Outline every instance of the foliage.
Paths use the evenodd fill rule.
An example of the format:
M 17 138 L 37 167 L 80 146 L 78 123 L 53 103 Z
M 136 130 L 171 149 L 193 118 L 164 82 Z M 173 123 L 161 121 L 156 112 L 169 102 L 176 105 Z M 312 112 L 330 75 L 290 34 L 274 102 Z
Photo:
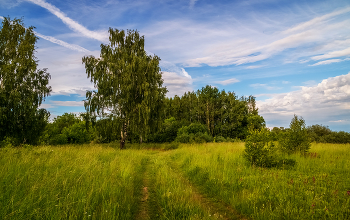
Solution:
M 63 115 L 55 118 L 52 123 L 48 124 L 47 128 L 41 138 L 41 142 L 44 144 L 60 145 L 65 144 L 81 144 L 86 143 L 92 140 L 95 136 L 93 128 L 87 129 L 86 126 L 86 121 L 72 113 L 64 113 Z
M 177 120 L 173 117 L 170 118 L 166 119 L 165 118 L 164 122 L 158 132 L 153 133 L 155 134 L 150 134 L 147 141 L 150 142 L 156 143 L 173 142 L 177 136 L 178 129 L 179 129 L 184 126 L 189 125 L 187 124 L 189 123 L 184 120 Z
M 227 141 L 224 137 L 220 136 L 218 136 L 214 138 L 214 142 L 218 142 L 218 143 L 222 142 L 226 142 Z
M 96 91 L 87 91 L 86 96 L 85 109 L 92 114 L 103 115 L 109 113 L 116 115 L 118 120 L 117 127 L 121 134 L 120 141 L 120 147 L 124 149 L 124 144 L 129 130 L 140 135 L 140 142 L 142 142 L 142 138 L 159 126 L 161 110 L 163 105 L 163 100 L 167 91 L 165 87 L 162 87 L 163 81 L 159 66 L 160 57 L 148 55 L 144 49 L 144 37 L 140 36 L 138 32 L 129 30 L 126 35 L 125 31 L 109 28 L 109 35 L 110 45 L 105 45 L 101 44 L 101 51 L 100 58 L 96 58 L 92 56 L 83 57 L 82 61 L 85 65 L 87 75 L 95 85 Z
M 264 119 L 258 115 L 258 109 L 255 103 L 255 98 L 252 96 L 238 98 L 234 92 L 219 91 L 217 88 L 208 85 L 197 91 L 185 93 L 182 97 L 177 96 L 165 99 L 164 116 L 168 118 L 173 117 L 179 120 L 184 121 L 188 124 L 195 123 L 202 124 L 206 126 L 208 130 L 208 134 L 212 136 L 222 136 L 226 138 L 236 139 L 234 138 L 244 139 L 248 133 L 248 125 L 258 130 L 265 125 Z
M 44 99 L 51 93 L 51 87 L 47 85 L 49 84 L 50 74 L 46 72 L 46 69 L 41 70 L 37 69 L 38 61 L 34 55 L 35 51 L 35 44 L 38 38 L 34 34 L 33 27 L 25 28 L 22 19 L 18 19 L 10 20 L 10 18 L 4 18 L 0 32 L 0 125 L 0 140 L 4 140 L 6 137 L 12 139 L 14 145 L 23 144 L 36 144 L 48 121 L 49 113 L 44 109 L 38 109 Z
M 313 141 L 323 143 L 350 143 L 350 133 L 348 132 L 341 131 L 337 132 L 336 131 L 332 131 L 327 127 L 329 126 L 324 126 L 316 124 L 316 125 L 309 126 L 307 127 L 307 131 L 310 137 L 311 141 Z
M 266 128 L 259 130 L 251 130 L 250 133 L 247 138 L 245 144 L 245 149 L 243 155 L 247 162 L 248 161 L 250 165 L 261 167 L 271 167 L 276 166 L 276 160 L 275 151 L 276 151 L 274 143 L 271 140 L 270 133 Z
M 197 123 L 193 123 L 188 126 L 184 126 L 178 130 L 177 136 L 175 140 L 176 141 L 182 143 L 200 143 L 211 142 L 214 140 L 213 139 L 208 133 L 209 130 L 205 125 Z
M 295 114 L 291 121 L 289 129 L 284 133 L 280 136 L 279 141 L 280 147 L 282 151 L 287 153 L 289 154 L 297 152 L 304 154 L 310 149 L 310 139 L 308 135 L 307 131 L 305 127 L 305 121 L 301 116 L 300 118 L 296 115 Z

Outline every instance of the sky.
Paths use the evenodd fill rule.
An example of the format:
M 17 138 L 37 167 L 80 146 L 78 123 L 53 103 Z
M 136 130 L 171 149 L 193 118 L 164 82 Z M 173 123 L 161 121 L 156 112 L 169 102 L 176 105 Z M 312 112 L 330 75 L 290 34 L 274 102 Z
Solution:
M 103 0 L 98 1 L 86 0 L 0 0 L 0 17 L 23 18 L 25 26 L 36 26 L 35 32 L 39 39 L 36 45 L 36 55 L 40 69 L 47 68 L 51 76 L 52 93 L 41 106 L 50 111 L 52 118 L 67 112 L 85 112 L 83 103 L 86 91 L 95 88 L 87 77 L 82 60 L 83 56 L 100 56 L 100 44 L 108 44 L 108 28 L 138 30 L 145 38 L 145 48 L 148 54 L 155 54 L 161 58 L 160 66 L 163 73 L 164 84 L 169 91 L 166 96 L 182 95 L 186 92 L 200 89 L 207 85 L 215 86 L 220 90 L 235 92 L 238 97 L 252 95 L 256 97 L 259 114 L 264 117 L 267 127 L 288 127 L 294 114 L 304 118 L 307 126 L 315 124 L 327 125 L 332 130 L 350 132 L 350 2 L 346 0 L 334 0 L 330 1 L 318 0 L 239 0 L 235 1 L 181 0 L 135 0 L 131 1 Z

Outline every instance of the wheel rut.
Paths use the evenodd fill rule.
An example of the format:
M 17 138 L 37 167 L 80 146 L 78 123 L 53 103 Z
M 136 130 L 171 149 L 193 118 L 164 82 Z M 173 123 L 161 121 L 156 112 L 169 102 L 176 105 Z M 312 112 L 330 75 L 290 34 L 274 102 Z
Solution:
M 169 166 L 171 169 L 181 181 L 182 182 L 192 190 L 192 196 L 194 200 L 198 201 L 204 210 L 208 210 L 209 212 L 214 218 L 228 220 L 237 220 L 239 219 L 244 220 L 248 220 L 248 218 L 240 214 L 234 209 L 229 205 L 222 201 L 214 198 L 207 197 L 205 194 L 201 193 L 199 189 L 189 180 L 185 177 L 184 176 L 178 167 L 173 163 L 169 163 Z

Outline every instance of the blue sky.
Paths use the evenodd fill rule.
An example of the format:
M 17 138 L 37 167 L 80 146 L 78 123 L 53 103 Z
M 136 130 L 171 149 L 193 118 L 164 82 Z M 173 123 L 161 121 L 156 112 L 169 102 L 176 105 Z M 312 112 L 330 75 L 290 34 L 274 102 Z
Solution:
M 317 1 L 250 0 L 228 1 L 183 0 L 177 1 L 120 1 L 104 0 L 100 1 L 32 0 L 0 0 L 0 17 L 23 18 L 26 26 L 35 26 L 38 38 L 36 55 L 39 60 L 39 68 L 47 68 L 52 77 L 50 84 L 53 90 L 51 95 L 42 106 L 50 111 L 53 117 L 68 112 L 84 112 L 83 101 L 86 91 L 94 88 L 87 77 L 81 58 L 86 55 L 99 56 L 101 43 L 108 44 L 108 28 L 127 29 L 137 29 L 145 38 L 145 46 L 148 53 L 157 55 L 162 59 L 161 66 L 164 81 L 169 91 L 168 96 L 181 95 L 185 92 L 199 89 L 206 85 L 216 86 L 220 90 L 233 91 L 239 96 L 256 95 L 260 114 L 265 118 L 268 127 L 288 127 L 293 114 L 304 117 L 307 125 L 318 124 L 328 125 L 332 130 L 350 131 L 350 4 L 349 0 Z

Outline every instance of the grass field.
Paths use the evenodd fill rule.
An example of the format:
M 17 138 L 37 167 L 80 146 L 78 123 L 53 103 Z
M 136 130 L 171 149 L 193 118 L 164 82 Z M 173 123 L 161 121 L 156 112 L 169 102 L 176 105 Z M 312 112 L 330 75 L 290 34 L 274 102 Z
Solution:
M 173 148 L 168 146 L 157 149 L 148 144 L 139 149 L 119 150 L 111 145 L 98 145 L 20 148 L 0 148 L 0 219 L 6 219 L 350 219 L 350 145 L 322 144 L 313 144 L 310 153 L 305 157 L 295 155 L 289 156 L 297 161 L 296 167 L 289 169 L 266 169 L 250 167 L 246 165 L 241 155 L 244 148 L 244 143 L 210 143 L 212 144 L 181 145 L 178 149 L 164 151 Z

